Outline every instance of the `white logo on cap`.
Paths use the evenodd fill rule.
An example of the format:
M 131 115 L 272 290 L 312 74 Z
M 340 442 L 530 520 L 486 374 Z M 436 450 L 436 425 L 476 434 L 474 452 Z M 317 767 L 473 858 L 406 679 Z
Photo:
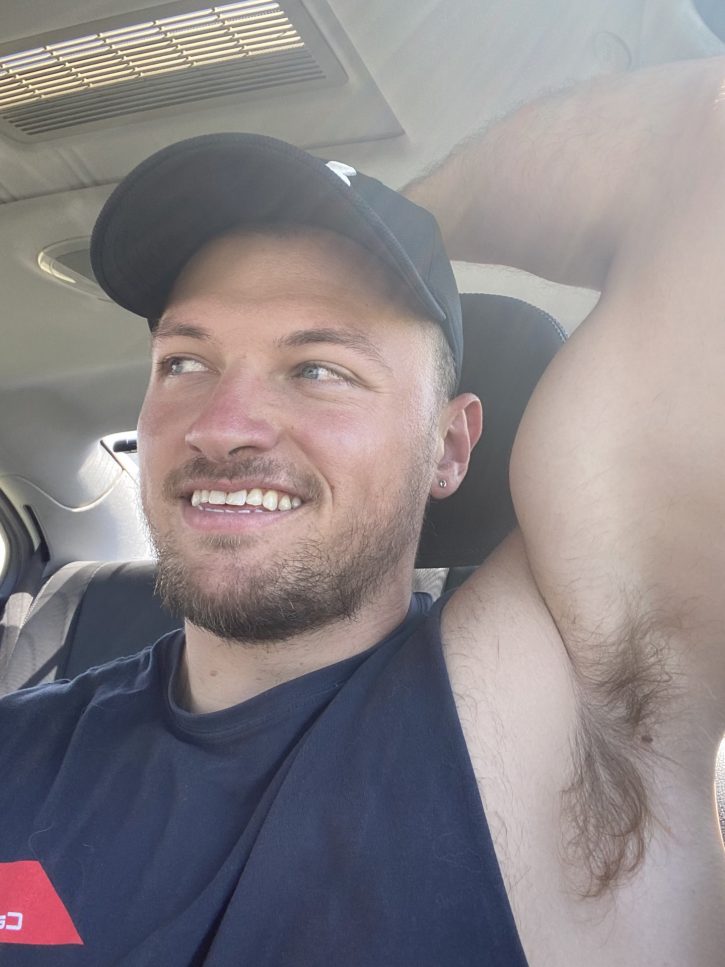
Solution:
M 354 168 L 342 162 L 334 161 L 335 160 L 327 162 L 326 166 L 337 175 L 349 188 L 351 185 L 349 178 L 350 176 L 354 176 L 358 173 Z

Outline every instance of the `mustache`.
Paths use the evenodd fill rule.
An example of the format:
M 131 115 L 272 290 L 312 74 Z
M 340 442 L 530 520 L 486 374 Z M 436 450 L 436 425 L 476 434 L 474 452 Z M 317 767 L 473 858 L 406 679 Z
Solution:
M 198 456 L 168 474 L 162 483 L 162 496 L 168 500 L 175 500 L 184 495 L 188 488 L 200 478 L 212 480 L 226 481 L 241 478 L 257 478 L 275 481 L 306 500 L 313 500 L 321 496 L 321 487 L 317 479 L 311 474 L 284 466 L 280 461 L 268 456 L 249 456 L 236 459 L 223 464 Z

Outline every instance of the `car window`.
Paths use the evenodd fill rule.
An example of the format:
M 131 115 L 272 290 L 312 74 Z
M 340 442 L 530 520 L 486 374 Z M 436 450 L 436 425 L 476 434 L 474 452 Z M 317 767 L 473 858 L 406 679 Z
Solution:
M 3 529 L 0 526 L 0 585 L 3 581 L 6 574 L 9 555 L 9 546 L 7 538 Z

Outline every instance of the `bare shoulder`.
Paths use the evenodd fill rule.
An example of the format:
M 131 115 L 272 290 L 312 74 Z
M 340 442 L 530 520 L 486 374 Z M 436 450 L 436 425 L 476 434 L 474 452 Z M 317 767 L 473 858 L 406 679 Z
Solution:
M 457 699 L 464 702 L 468 695 L 487 699 L 476 710 L 476 714 L 499 715 L 504 741 L 513 743 L 519 730 L 530 738 L 533 723 L 539 735 L 542 727 L 553 729 L 545 741 L 550 753 L 554 745 L 554 734 L 558 735 L 558 744 L 564 750 L 576 717 L 576 691 L 569 658 L 557 628 L 533 580 L 520 531 L 514 531 L 447 603 L 442 615 L 442 634 L 447 665 Z
M 506 884 L 511 897 L 514 880 L 521 877 L 520 862 L 525 856 L 528 873 L 536 881 L 548 870 L 560 847 L 560 818 L 555 804 L 570 775 L 572 741 L 577 729 L 577 696 L 568 658 L 557 629 L 536 589 L 528 568 L 521 537 L 518 531 L 509 537 L 446 605 L 442 619 L 442 635 L 445 658 L 466 742 L 505 879 L 509 868 L 514 871 Z

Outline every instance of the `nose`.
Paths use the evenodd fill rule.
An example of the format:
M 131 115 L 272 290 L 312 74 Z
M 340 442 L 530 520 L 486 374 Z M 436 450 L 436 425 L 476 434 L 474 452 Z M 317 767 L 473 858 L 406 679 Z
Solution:
M 225 374 L 216 383 L 213 389 L 206 398 L 186 433 L 185 440 L 190 449 L 212 461 L 222 462 L 242 451 L 264 452 L 273 449 L 279 438 L 278 420 L 274 416 L 276 408 L 261 385 L 260 381 L 238 375 Z

